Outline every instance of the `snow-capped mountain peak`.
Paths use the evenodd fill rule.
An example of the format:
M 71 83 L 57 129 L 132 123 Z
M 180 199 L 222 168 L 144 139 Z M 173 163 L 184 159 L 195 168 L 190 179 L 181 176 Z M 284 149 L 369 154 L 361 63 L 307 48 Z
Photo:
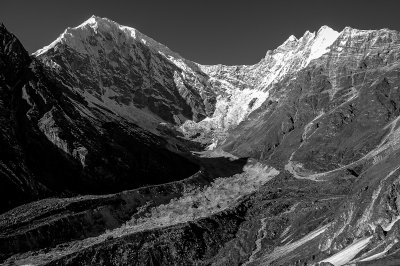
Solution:
M 311 48 L 310 54 L 307 60 L 307 64 L 311 62 L 311 60 L 319 58 L 321 56 L 329 51 L 328 47 L 337 39 L 340 33 L 334 30 L 327 26 L 322 26 L 318 31 L 314 38 Z
M 191 131 L 195 128 L 207 132 L 213 128 L 220 128 L 223 133 L 235 127 L 262 104 L 269 96 L 269 89 L 283 78 L 307 66 L 314 60 L 329 52 L 329 47 L 340 34 L 327 26 L 323 26 L 316 32 L 307 31 L 300 39 L 292 35 L 281 45 L 275 49 L 267 52 L 265 58 L 255 65 L 247 66 L 203 66 L 184 59 L 178 54 L 132 27 L 123 26 L 109 19 L 93 16 L 77 27 L 68 28 L 55 42 L 33 54 L 45 61 L 56 58 L 56 54 L 62 57 L 71 53 L 69 49 L 77 52 L 77 60 L 87 67 L 78 72 L 90 86 L 86 85 L 84 89 L 108 105 L 115 105 L 114 99 L 122 100 L 124 108 L 131 103 L 143 110 L 155 102 L 159 103 L 150 107 L 151 111 L 169 122 L 174 121 Z M 164 117 L 159 105 L 161 101 L 173 113 L 173 117 Z M 132 108 L 127 112 L 133 120 L 137 115 L 137 110 Z M 122 72 L 132 72 L 133 80 L 126 80 L 127 75 Z M 65 58 L 59 65 L 68 65 L 71 60 Z M 175 98 L 177 90 L 186 103 Z M 190 104 L 192 112 L 188 112 L 186 104 Z M 113 110 L 120 112 L 120 107 L 116 106 Z M 73 76 L 69 65 L 66 70 Z M 143 84 L 137 85 L 142 76 Z M 110 83 L 110 80 L 117 80 L 117 76 L 119 81 Z M 217 97 L 215 102 L 209 100 Z M 159 88 L 153 84 L 160 84 Z M 82 56 L 87 58 L 82 60 Z M 175 66 L 170 68 L 170 64 Z
M 291 35 L 288 39 L 287 41 L 297 41 L 298 39 L 293 35 Z
M 88 53 L 84 43 L 82 44 L 83 41 L 88 40 L 94 41 L 92 36 L 97 37 L 103 36 L 108 40 L 114 39 L 113 40 L 120 43 L 123 42 L 128 45 L 133 42 L 139 42 L 166 55 L 170 55 L 174 57 L 180 57 L 177 53 L 173 52 L 169 48 L 140 32 L 136 29 L 131 27 L 121 25 L 111 19 L 98 17 L 99 16 L 92 15 L 91 17 L 76 27 L 69 27 L 54 41 L 49 45 L 44 47 L 32 54 L 36 56 L 39 56 L 45 53 L 49 50 L 56 47 L 59 44 L 64 44 L 72 48 L 81 53 Z
M 58 71 L 58 78 L 63 77 L 64 83 L 74 90 L 84 94 L 85 99 L 90 103 L 106 107 L 121 116 L 125 117 L 147 129 L 153 131 L 159 121 L 167 121 L 173 124 L 179 124 L 188 119 L 199 120 L 213 113 L 213 105 L 207 102 L 213 102 L 214 94 L 207 85 L 204 77 L 196 74 L 198 67 L 190 61 L 184 59 L 164 45 L 143 34 L 134 28 L 123 26 L 109 19 L 93 16 L 74 28 L 68 28 L 51 44 L 33 54 L 48 66 Z
M 293 50 L 294 49 L 298 46 L 299 40 L 293 35 L 291 35 L 284 43 L 279 46 L 276 50 L 285 51 Z

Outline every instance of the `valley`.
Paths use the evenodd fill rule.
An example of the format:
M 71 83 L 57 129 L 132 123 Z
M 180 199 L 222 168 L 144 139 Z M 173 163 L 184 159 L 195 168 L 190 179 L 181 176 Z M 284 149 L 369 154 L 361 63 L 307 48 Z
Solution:
M 345 265 L 395 265 L 399 262 L 400 178 L 400 130 L 398 125 L 400 112 L 400 33 L 393 30 L 358 30 L 346 26 L 340 33 L 324 25 L 316 32 L 306 32 L 299 38 L 292 36 L 254 65 L 202 65 L 188 60 L 135 29 L 101 17 L 93 16 L 79 26 L 67 28 L 54 42 L 30 55 L 14 35 L 0 25 L 0 264 L 5 265 Z

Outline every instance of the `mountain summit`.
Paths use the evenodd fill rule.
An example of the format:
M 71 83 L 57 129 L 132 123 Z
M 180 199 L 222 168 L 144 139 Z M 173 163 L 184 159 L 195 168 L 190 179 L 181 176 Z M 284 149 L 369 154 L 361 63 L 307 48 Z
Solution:
M 67 29 L 52 43 L 29 56 L 15 36 L 0 25 L 0 211 L 0 262 L 9 265 L 330 265 L 397 265 L 400 239 L 400 140 L 400 33 L 392 30 L 359 30 L 348 27 L 338 32 L 326 26 L 297 38 L 293 35 L 254 65 L 202 65 L 185 59 L 168 48 L 134 29 L 103 18 L 93 16 L 79 26 Z
M 119 24 L 107 18 L 102 18 L 94 15 L 78 26 L 72 28 L 68 28 L 53 42 L 49 45 L 33 53 L 33 55 L 38 56 L 46 52 L 50 49 L 56 49 L 57 46 L 63 44 L 68 46 L 81 53 L 87 53 L 94 52 L 87 49 L 91 48 L 95 49 L 95 43 L 90 43 L 92 47 L 86 47 L 82 41 L 92 38 L 93 35 L 102 35 L 108 39 L 112 38 L 117 42 L 127 42 L 124 44 L 128 45 L 133 42 L 138 41 L 167 55 L 172 55 L 179 57 L 178 55 L 165 46 L 155 41 L 133 28 L 119 25 Z

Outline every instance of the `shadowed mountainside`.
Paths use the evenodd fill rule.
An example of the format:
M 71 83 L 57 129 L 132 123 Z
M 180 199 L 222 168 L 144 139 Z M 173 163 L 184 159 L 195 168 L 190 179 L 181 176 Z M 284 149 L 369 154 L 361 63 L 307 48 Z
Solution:
M 70 91 L 60 83 L 56 83 L 47 77 L 42 65 L 34 58 L 30 58 L 17 39 L 2 26 L 0 35 L 2 39 L 0 50 L 2 71 L 0 102 L 2 127 L 0 140 L 1 196 L 0 209 L 4 211 L 21 203 L 51 195 L 73 195 L 79 193 L 109 193 L 150 184 L 161 184 L 188 177 L 198 171 L 200 167 L 185 157 L 185 150 L 179 151 L 176 147 L 180 146 L 178 138 L 166 137 L 162 138 L 147 131 L 108 110 L 98 107 L 90 108 L 81 96 Z

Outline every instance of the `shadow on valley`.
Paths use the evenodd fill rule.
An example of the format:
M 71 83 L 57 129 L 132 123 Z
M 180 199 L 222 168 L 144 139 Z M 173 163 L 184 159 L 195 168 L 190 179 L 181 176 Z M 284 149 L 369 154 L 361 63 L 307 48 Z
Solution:
M 204 169 L 212 178 L 225 177 L 229 177 L 243 172 L 243 167 L 248 163 L 248 158 L 241 158 L 234 160 L 224 157 L 207 158 L 201 157 L 202 158 L 196 157 L 196 159 L 201 166 L 201 169 Z

